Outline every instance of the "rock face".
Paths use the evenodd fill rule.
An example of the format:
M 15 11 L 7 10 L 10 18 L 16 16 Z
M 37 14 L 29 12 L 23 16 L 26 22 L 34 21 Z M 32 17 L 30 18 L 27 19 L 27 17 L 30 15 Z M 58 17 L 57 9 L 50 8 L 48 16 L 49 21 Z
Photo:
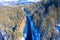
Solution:
M 18 35 L 21 36 L 21 34 L 19 34 L 20 33 L 24 32 L 22 31 L 23 29 L 21 29 L 22 28 L 25 26 L 25 23 L 27 23 L 25 22 L 26 20 L 25 19 L 26 19 L 24 12 L 21 10 L 21 7 L 18 6 L 15 7 L 15 6 L 0 6 L 0 28 L 6 34 L 6 37 L 10 36 L 11 37 L 11 40 L 13 39 L 12 34 L 14 36 L 14 40 L 17 40 L 15 39 L 16 36 L 18 38 Z M 20 26 L 20 25 L 22 25 Z M 21 29 L 21 31 L 20 30 Z M 24 21 L 24 22 L 23 21 Z M 22 23 L 23 22 L 23 23 Z M 24 26 L 23 25 L 24 25 Z M 21 27 L 21 28 L 20 27 Z M 20 28 L 20 29 L 19 29 Z M 9 38 L 10 39 L 10 38 Z M 8 39 L 7 40 L 8 40 Z
M 39 5 L 43 7 L 39 9 L 36 12 L 34 12 L 33 19 L 35 23 L 36 28 L 40 30 L 41 33 L 41 40 L 54 40 L 55 39 L 55 40 L 59 38 L 59 36 L 58 36 L 60 33 L 58 33 L 58 31 L 57 31 L 57 26 L 56 26 L 58 20 L 57 19 L 59 17 L 58 14 L 59 14 L 57 10 L 58 10 L 58 8 L 57 5 L 55 3 L 57 2 L 53 0 L 53 1 L 51 0 L 51 1 L 48 1 L 46 0 L 46 3 L 45 0 L 42 2 L 43 5 Z M 41 23 L 41 22 L 43 22 Z M 44 3 L 43 2 L 44 2 Z M 42 10 L 43 9 L 43 10 Z M 41 10 L 41 11 L 40 10 Z M 42 11 L 42 12 L 41 11 Z M 40 30 L 41 29 L 41 30 Z M 56 37 L 57 36 L 57 37 Z M 58 37 L 58 38 L 57 37 Z M 55 39 L 56 38 L 56 39 Z
M 27 35 L 29 34 L 32 34 L 33 35 L 33 37 L 30 35 L 32 39 L 34 39 L 34 40 L 40 40 L 41 39 L 41 40 L 54 40 L 55 38 L 57 38 L 56 40 L 59 39 L 57 37 L 59 37 L 60 35 L 59 31 L 57 30 L 58 26 L 56 25 L 58 21 L 57 19 L 59 19 L 60 16 L 60 14 L 58 13 L 60 9 L 60 7 L 57 8 L 57 5 L 55 5 L 56 4 L 56 1 L 53 0 L 53 1 L 49 1 L 49 0 L 43 0 L 44 1 L 38 2 L 34 4 L 22 4 L 18 6 L 15 5 L 14 6 L 4 6 L 4 5 L 0 6 L 0 28 L 2 32 L 1 33 L 3 33 L 4 35 L 2 35 L 2 36 L 4 36 L 4 40 L 21 40 L 22 36 L 24 35 L 23 33 L 24 30 L 27 33 Z M 29 21 L 28 21 L 28 27 L 30 28 L 31 25 L 31 29 L 30 30 L 28 29 L 28 31 L 26 31 L 24 29 L 26 24 L 27 24 L 27 18 L 28 18 Z M 25 10 L 25 13 L 24 10 L 22 10 L 24 8 L 28 10 Z M 27 36 L 26 40 L 27 40 L 27 38 L 29 38 L 29 36 Z M 2 37 L 0 37 L 0 40 L 2 40 Z M 32 33 L 29 33 L 32 30 Z M 26 14 L 29 13 L 29 14 Z M 34 25 L 33 25 L 34 22 Z M 27 17 L 27 16 L 29 16 Z M 29 22 L 31 22 L 29 23 Z M 30 23 L 32 23 L 30 24 Z M 40 32 L 38 33 L 38 32 Z M 56 37 L 56 36 L 58 36 Z M 37 37 L 39 37 L 37 38 Z M 52 2 L 53 2 L 53 3 Z M 22 5 L 22 6 L 21 6 Z M 33 26 L 32 25 L 33 25 Z M 28 32 L 29 31 L 29 32 Z M 27 32 L 28 32 L 28 33 Z M 1 35 L 0 35 L 1 36 Z M 25 36 L 26 36 L 26 35 Z M 58 35 L 59 35 L 59 36 Z M 5 37 L 6 37 L 6 38 Z M 35 38 L 35 39 L 34 38 Z M 30 39 L 29 40 L 30 40 Z
M 58 20 L 57 19 L 60 18 L 60 16 L 58 16 L 59 15 L 58 10 L 59 8 L 58 8 L 58 4 L 56 4 L 57 2 L 56 0 L 51 0 L 49 1 L 49 0 L 46 0 L 46 3 L 45 0 L 43 2 L 40 2 L 41 4 L 39 4 L 39 3 L 35 4 L 35 6 L 33 8 L 32 7 L 30 8 L 30 6 L 27 8 L 28 9 L 29 13 L 32 13 L 31 17 L 32 16 L 32 18 L 34 22 L 34 29 L 39 31 L 41 35 L 41 40 L 57 40 L 59 38 L 60 35 L 59 35 L 60 34 L 59 31 L 57 30 L 57 27 L 56 25 Z M 39 36 L 39 34 L 37 32 L 35 36 L 35 31 L 33 31 L 33 28 L 32 31 L 33 31 L 32 34 L 34 35 L 33 37 L 35 38 L 35 40 L 36 40 L 37 36 L 36 35 L 38 35 Z M 37 40 L 39 40 L 38 38 Z M 39 5 L 38 4 L 39 4 Z M 30 8 L 30 9 L 29 8 Z M 59 36 L 58 36 L 59 35 Z M 57 37 L 56 37 L 57 36 Z

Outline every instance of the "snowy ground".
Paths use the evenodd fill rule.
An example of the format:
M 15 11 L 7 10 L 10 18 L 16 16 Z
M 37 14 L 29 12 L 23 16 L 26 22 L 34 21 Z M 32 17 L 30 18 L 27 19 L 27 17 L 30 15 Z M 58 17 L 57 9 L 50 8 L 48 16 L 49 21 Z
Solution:
M 34 2 L 43 1 L 41 0 L 0 0 L 0 2 L 4 1 L 8 2 L 9 1 L 18 1 L 21 2 L 19 1 L 26 2 Z

